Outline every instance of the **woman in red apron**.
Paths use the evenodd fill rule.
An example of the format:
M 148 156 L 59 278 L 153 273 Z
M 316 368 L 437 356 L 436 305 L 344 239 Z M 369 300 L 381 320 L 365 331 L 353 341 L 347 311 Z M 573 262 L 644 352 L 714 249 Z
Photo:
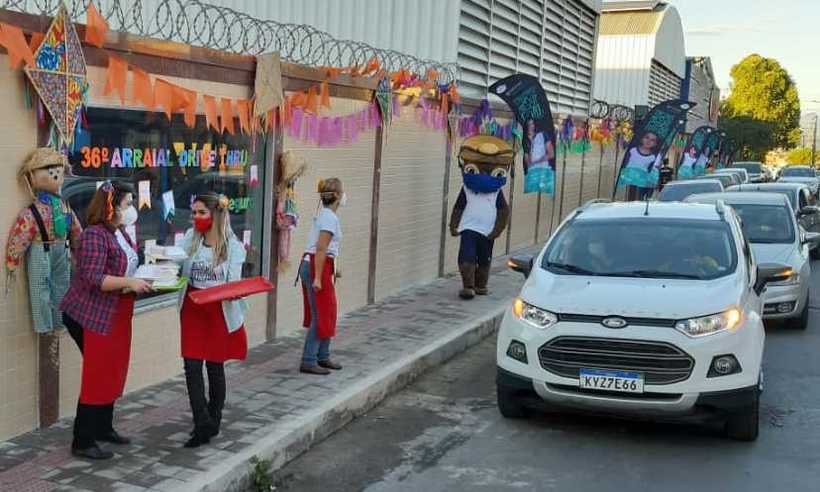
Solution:
M 182 275 L 189 279 L 188 287 L 180 295 L 181 347 L 188 392 L 194 423 L 194 429 L 184 447 L 193 448 L 207 443 L 219 433 L 226 394 L 224 363 L 229 360 L 244 360 L 247 354 L 247 338 L 243 323 L 248 304 L 242 299 L 237 299 L 200 305 L 194 304 L 186 293 L 217 286 L 241 279 L 246 253 L 244 246 L 236 237 L 230 227 L 228 198 L 207 192 L 196 197 L 191 207 L 193 226 L 183 238 L 182 246 L 189 255 L 183 264 Z M 208 375 L 208 395 L 206 400 L 203 372 L 203 364 Z
M 130 359 L 131 327 L 135 294 L 150 292 L 151 285 L 132 276 L 138 265 L 137 250 L 123 225 L 136 222 L 136 211 L 133 206 L 133 190 L 128 184 L 106 181 L 96 192 L 88 208 L 87 227 L 81 235 L 75 270 L 69 289 L 60 305 L 64 322 L 83 355 L 81 388 L 75 421 L 72 454 L 91 459 L 107 459 L 113 456 L 112 452 L 99 448 L 97 440 L 122 445 L 131 441 L 113 429 L 113 404 L 123 393 Z
M 304 326 L 307 330 L 300 372 L 319 375 L 328 375 L 331 370 L 339 370 L 343 367 L 330 359 L 330 340 L 336 334 L 337 304 L 335 289 L 335 281 L 337 277 L 335 260 L 338 256 L 342 237 L 340 222 L 336 213 L 339 207 L 345 205 L 346 199 L 341 182 L 337 177 L 320 181 L 318 188 L 322 205 L 320 211 L 314 219 L 309 236 L 307 249 L 300 265 L 299 274 L 302 282 L 304 313 Z

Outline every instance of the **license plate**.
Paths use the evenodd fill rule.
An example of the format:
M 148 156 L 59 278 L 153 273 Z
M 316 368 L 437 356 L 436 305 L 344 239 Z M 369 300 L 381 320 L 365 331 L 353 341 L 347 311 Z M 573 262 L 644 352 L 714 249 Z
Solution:
M 588 369 L 584 368 L 579 371 L 579 388 L 608 391 L 634 393 L 643 393 L 644 380 L 642 373 L 625 371 Z

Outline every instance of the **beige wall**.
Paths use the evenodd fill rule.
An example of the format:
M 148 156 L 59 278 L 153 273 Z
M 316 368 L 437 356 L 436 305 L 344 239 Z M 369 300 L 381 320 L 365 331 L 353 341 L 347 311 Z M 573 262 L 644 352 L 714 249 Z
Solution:
M 296 184 L 297 203 L 300 215 L 300 223 L 292 235 L 291 268 L 279 275 L 277 306 L 277 335 L 295 331 L 302 326 L 302 298 L 300 288 L 293 286 L 300 255 L 305 248 L 312 219 L 316 212 L 319 203 L 316 187 L 320 178 L 337 177 L 341 179 L 348 198 L 348 205 L 339 211 L 343 234 L 339 264 L 343 277 L 337 286 L 340 314 L 366 305 L 368 276 L 373 168 L 375 153 L 375 130 L 360 132 L 358 142 L 336 148 L 321 148 L 286 135 L 284 139 L 284 150 L 295 150 L 308 159 L 309 168 Z M 332 109 L 322 114 L 331 115 L 348 114 L 366 107 L 367 102 L 336 98 L 332 98 Z

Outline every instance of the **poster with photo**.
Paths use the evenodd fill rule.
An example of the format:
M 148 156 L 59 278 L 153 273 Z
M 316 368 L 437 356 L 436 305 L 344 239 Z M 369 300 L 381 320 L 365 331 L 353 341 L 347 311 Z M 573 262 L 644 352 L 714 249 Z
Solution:
M 524 193 L 554 193 L 556 167 L 555 163 L 556 151 L 556 136 L 552 114 L 546 93 L 537 78 L 527 75 L 517 74 L 495 82 L 490 88 L 490 92 L 504 100 L 513 112 L 516 120 L 523 127 L 523 164 L 525 176 Z
M 712 127 L 705 125 L 696 129 L 690 136 L 685 147 L 680 160 L 677 173 L 678 178 L 691 178 L 696 176 L 696 165 L 706 143 L 708 138 L 714 130 Z
M 709 165 L 712 158 L 719 150 L 721 142 L 721 138 L 718 131 L 713 131 L 708 137 L 700 156 L 696 164 L 696 175 L 705 175 L 706 169 Z

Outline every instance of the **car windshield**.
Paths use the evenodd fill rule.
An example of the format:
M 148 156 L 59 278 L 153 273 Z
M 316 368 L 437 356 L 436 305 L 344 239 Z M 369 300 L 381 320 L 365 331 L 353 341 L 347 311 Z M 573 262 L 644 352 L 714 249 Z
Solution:
M 794 239 L 794 231 L 792 225 L 792 219 L 789 215 L 789 209 L 783 205 L 739 204 L 731 204 L 741 218 L 744 233 L 751 243 L 792 243 Z
M 542 268 L 559 275 L 583 275 L 600 276 L 708 280 L 728 275 L 735 270 L 737 258 L 730 228 L 725 222 L 715 221 L 672 219 L 605 219 L 584 220 L 571 222 L 560 231 L 552 242 L 543 258 Z
M 786 167 L 782 170 L 781 175 L 783 177 L 816 177 L 816 173 L 814 169 L 809 168 L 805 167 Z
M 748 173 L 753 174 L 760 174 L 762 171 L 762 165 L 759 163 L 736 163 L 731 166 L 734 168 L 745 169 Z
M 690 195 L 695 194 L 702 193 L 719 192 L 723 191 L 722 187 L 719 183 L 701 182 L 694 182 L 683 184 L 669 184 L 664 187 L 657 200 L 665 202 L 672 201 L 682 201 Z

